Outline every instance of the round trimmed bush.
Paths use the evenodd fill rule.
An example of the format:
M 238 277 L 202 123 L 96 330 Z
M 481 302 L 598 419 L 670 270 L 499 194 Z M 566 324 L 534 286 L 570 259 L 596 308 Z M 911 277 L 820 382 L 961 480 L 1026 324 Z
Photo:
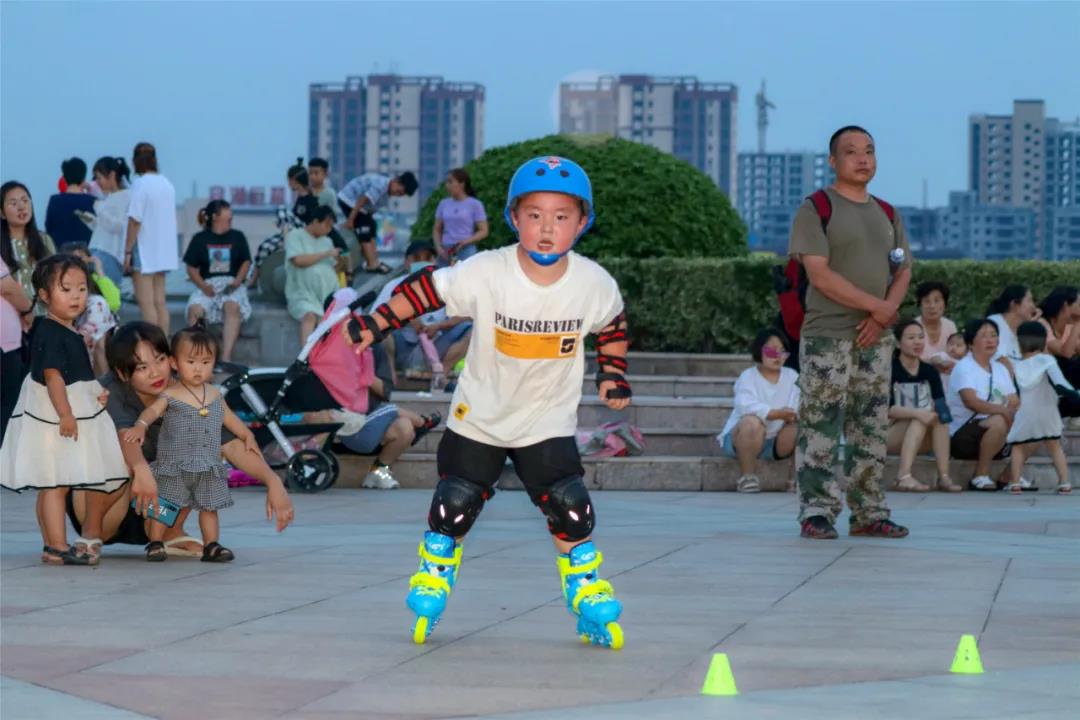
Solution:
M 514 241 L 514 235 L 503 219 L 507 188 L 514 171 L 529 158 L 545 155 L 559 155 L 575 160 L 587 171 L 592 182 L 597 217 L 594 226 L 582 239 L 576 249 L 591 258 L 618 257 L 644 258 L 661 257 L 737 257 L 747 254 L 745 226 L 726 197 L 707 176 L 685 162 L 648 146 L 607 136 L 554 135 L 488 150 L 465 166 L 489 220 L 490 234 L 483 244 L 485 248 L 499 247 Z M 431 238 L 436 206 L 447 195 L 441 185 L 423 206 L 412 229 L 412 238 Z

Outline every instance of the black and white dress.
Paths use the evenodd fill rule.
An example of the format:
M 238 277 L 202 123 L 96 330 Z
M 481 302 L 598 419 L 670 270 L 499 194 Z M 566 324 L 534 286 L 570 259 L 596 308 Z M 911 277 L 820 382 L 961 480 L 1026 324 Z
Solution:
M 31 342 L 31 371 L 24 381 L 0 453 L 0 486 L 17 491 L 63 487 L 72 487 L 111 492 L 128 480 L 128 471 L 113 422 L 98 399 L 105 390 L 94 376 L 88 351 L 82 336 L 75 330 L 46 317 L 37 319 Z M 62 437 L 59 432 L 59 417 L 50 399 L 45 380 L 46 369 L 58 370 L 66 386 L 67 399 L 77 423 L 77 439 Z
M 221 437 L 225 406 L 220 396 L 207 406 L 207 415 L 200 415 L 200 408 L 167 396 L 168 404 L 158 438 L 156 459 L 151 463 L 151 470 L 157 482 L 160 496 L 180 506 L 199 510 L 214 511 L 231 506 L 233 502 L 228 486 L 228 471 L 221 459 Z

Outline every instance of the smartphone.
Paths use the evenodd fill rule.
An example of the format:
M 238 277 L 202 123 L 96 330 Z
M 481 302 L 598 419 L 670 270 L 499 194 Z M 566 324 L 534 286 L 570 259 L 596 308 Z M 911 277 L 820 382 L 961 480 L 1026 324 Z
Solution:
M 154 501 L 152 508 L 148 508 L 147 513 L 147 517 L 152 520 L 159 522 L 171 528 L 175 523 L 181 508 L 176 504 L 158 496 Z M 136 500 L 132 500 L 131 507 L 136 509 Z

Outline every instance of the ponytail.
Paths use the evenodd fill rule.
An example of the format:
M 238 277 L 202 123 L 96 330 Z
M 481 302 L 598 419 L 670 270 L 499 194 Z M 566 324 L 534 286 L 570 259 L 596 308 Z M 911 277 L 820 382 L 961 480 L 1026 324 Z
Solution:
M 229 203 L 222 199 L 216 199 L 211 201 L 203 208 L 198 211 L 197 219 L 199 224 L 207 231 L 211 231 L 213 219 L 223 210 L 231 207 Z
M 987 315 L 1002 314 L 1007 313 L 1013 303 L 1018 303 L 1022 301 L 1029 291 L 1027 286 L 1020 284 L 1007 285 L 999 296 L 991 302 L 987 310 Z
M 123 157 L 116 157 L 106 156 L 97 160 L 93 167 L 93 172 L 107 177 L 110 173 L 115 174 L 118 187 L 126 187 L 130 182 L 131 171 L 126 161 Z

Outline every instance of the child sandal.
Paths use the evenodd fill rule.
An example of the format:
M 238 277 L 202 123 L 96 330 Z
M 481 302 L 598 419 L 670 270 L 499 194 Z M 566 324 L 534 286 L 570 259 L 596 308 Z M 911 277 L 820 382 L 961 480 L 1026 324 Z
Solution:
M 203 562 L 214 562 L 219 563 L 230 562 L 236 557 L 232 551 L 215 541 L 205 545 L 201 560 Z

